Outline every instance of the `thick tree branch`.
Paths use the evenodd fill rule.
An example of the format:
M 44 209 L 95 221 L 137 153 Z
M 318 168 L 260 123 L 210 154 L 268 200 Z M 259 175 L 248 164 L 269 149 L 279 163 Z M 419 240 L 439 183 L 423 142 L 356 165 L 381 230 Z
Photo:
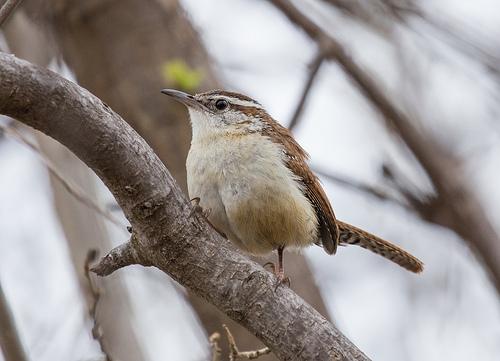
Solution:
M 156 266 L 181 284 L 207 300 L 256 335 L 281 359 L 308 360 L 368 360 L 366 356 L 316 311 L 288 288 L 280 287 L 275 291 L 275 278 L 260 266 L 226 246 L 224 240 L 196 214 L 191 216 L 192 208 L 162 163 L 141 137 L 105 104 L 87 91 L 49 71 L 37 67 L 8 54 L 0 53 L 0 113 L 8 115 L 53 137 L 69 148 L 99 176 L 112 192 L 132 225 L 137 238 L 134 247 L 146 263 Z
M 166 100 L 157 93 L 159 88 L 184 86 L 176 78 L 164 73 L 162 77 L 159 70 L 167 68 L 180 59 L 190 68 L 203 75 L 201 83 L 191 85 L 197 89 L 183 89 L 196 92 L 217 88 L 221 86 L 212 67 L 212 60 L 179 0 L 121 0 L 118 6 L 102 6 L 103 1 L 59 0 L 50 0 L 42 3 L 50 6 L 39 6 L 32 11 L 33 20 L 45 19 L 47 26 L 43 29 L 52 29 L 51 33 L 62 53 L 63 58 L 75 75 L 79 83 L 108 104 L 127 121 L 148 143 L 163 162 L 168 165 L 169 172 L 181 186 L 187 184 L 185 161 L 191 138 L 191 131 L 185 107 Z M 190 294 L 188 298 L 208 336 L 216 330 L 222 333 L 221 324 L 228 324 L 239 343 L 244 349 L 255 349 L 261 346 L 261 342 L 205 301 Z M 304 255 L 292 254 L 288 261 L 288 273 L 293 279 L 294 290 L 324 316 L 329 316 Z M 224 342 L 221 346 L 223 359 L 227 359 L 230 350 Z M 140 44 L 141 51 L 130 52 L 131 43 Z M 269 355 L 264 361 L 276 361 L 275 356 Z M 111 64 L 122 64 L 119 66 L 108 66 Z
M 442 218 L 449 220 L 447 226 L 463 238 L 478 254 L 492 277 L 493 283 L 500 293 L 500 247 L 499 237 L 466 180 L 461 174 L 459 160 L 442 147 L 433 137 L 422 129 L 418 129 L 406 114 L 399 110 L 387 96 L 383 90 L 368 73 L 353 61 L 341 44 L 305 15 L 290 2 L 286 0 L 270 0 L 288 19 L 299 27 L 322 48 L 326 57 L 337 62 L 375 109 L 383 115 L 385 124 L 399 136 L 414 155 L 428 175 L 434 186 L 439 201 L 432 205 L 439 208 L 440 219 L 434 222 L 441 225 Z M 426 213 L 427 217 L 434 213 Z
M 49 170 L 54 209 L 57 215 L 68 246 L 69 257 L 77 277 L 77 281 L 84 304 L 91 310 L 96 299 L 89 288 L 83 265 L 89 248 L 96 249 L 101 253 L 106 252 L 113 246 L 108 234 L 104 220 L 95 210 L 103 210 L 105 215 L 110 213 L 97 202 L 93 201 L 98 199 L 95 179 L 91 171 L 66 148 L 43 134 L 35 132 L 37 147 Z M 126 361 L 147 361 L 138 339 L 131 308 L 129 290 L 125 287 L 122 275 L 99 280 L 99 285 L 106 291 L 100 296 L 99 309 L 96 321 L 99 325 L 100 334 L 104 334 L 108 354 L 115 360 Z M 52 8 L 48 1 L 38 2 L 26 2 L 25 9 L 20 9 L 14 13 L 11 19 L 4 28 L 4 34 L 12 53 L 29 61 L 45 67 L 55 55 L 53 45 L 44 32 L 45 26 L 37 26 L 28 19 L 24 10 L 33 5 L 45 8 Z M 120 229 L 124 231 L 126 227 L 120 219 Z M 36 23 L 40 22 L 40 12 L 38 10 Z M 81 42 L 74 40 L 76 45 L 81 46 Z M 65 178 L 71 182 L 64 182 Z M 15 122 L 18 126 L 23 124 Z

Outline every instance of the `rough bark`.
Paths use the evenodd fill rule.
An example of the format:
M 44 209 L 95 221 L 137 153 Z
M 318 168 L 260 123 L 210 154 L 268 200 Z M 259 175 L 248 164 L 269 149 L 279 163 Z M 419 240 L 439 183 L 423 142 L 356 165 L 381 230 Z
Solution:
M 275 286 L 274 276 L 240 254 L 225 246 L 223 239 L 197 214 L 192 212 L 192 207 L 165 167 L 142 138 L 105 104 L 87 91 L 49 71 L 44 70 L 9 55 L 0 53 L 0 113 L 13 117 L 51 136 L 69 148 L 95 172 L 111 190 L 135 230 L 131 242 L 119 248 L 130 260 L 145 265 L 154 265 L 196 294 L 201 296 L 261 339 L 282 360 L 369 360 L 366 356 L 321 315 L 288 288 Z M 119 252 L 115 251 L 104 259 L 102 265 L 117 264 L 124 265 L 116 257 Z
M 46 9 L 48 22 L 66 62 L 75 73 L 79 83 L 89 89 L 126 119 L 153 148 L 184 190 L 186 182 L 185 160 L 190 141 L 190 127 L 185 108 L 158 96 L 159 89 L 177 86 L 166 82 L 161 73 L 163 63 L 176 59 L 181 59 L 204 74 L 204 78 L 200 88 L 207 89 L 220 87 L 212 68 L 210 59 L 198 35 L 177 0 L 126 0 L 118 2 L 108 0 L 104 6 L 101 1 L 52 0 L 50 8 Z M 191 303 L 208 335 L 216 331 L 223 333 L 222 324 L 228 324 L 241 349 L 257 349 L 261 344 L 243 328 L 232 321 L 205 301 L 189 295 Z M 329 316 L 304 255 L 289 255 L 287 259 L 287 271 L 294 281 L 292 287 L 324 316 Z M 224 357 L 228 355 L 227 343 L 221 343 Z M 273 354 L 260 358 L 264 361 L 275 359 Z
M 184 107 L 178 104 L 167 104 L 163 98 L 157 96 L 160 89 L 177 84 L 167 82 L 162 74 L 162 66 L 169 61 L 181 59 L 194 69 L 202 69 L 203 77 L 201 88 L 214 87 L 217 83 L 209 65 L 209 59 L 195 31 L 185 16 L 179 2 L 171 0 L 110 0 L 106 1 L 98 0 L 83 1 L 75 0 L 51 0 L 45 10 L 47 22 L 67 64 L 74 71 L 79 83 L 90 90 L 124 117 L 135 130 L 144 137 L 171 171 L 174 177 L 184 190 L 186 177 L 185 160 L 190 142 L 190 127 Z
M 326 58 L 336 61 L 374 108 L 382 115 L 387 127 L 401 138 L 426 172 L 434 187 L 436 195 L 431 203 L 416 203 L 416 211 L 426 220 L 446 227 L 454 231 L 465 240 L 476 253 L 489 273 L 496 290 L 500 292 L 500 239 L 484 210 L 460 169 L 460 160 L 441 146 L 432 135 L 425 131 L 422 127 L 418 128 L 411 119 L 394 104 L 385 93 L 383 89 L 367 72 L 354 62 L 342 45 L 334 38 L 326 33 L 315 23 L 301 12 L 290 2 L 286 0 L 269 0 L 292 22 L 301 28 L 309 37 L 317 42 Z
M 207 302 L 202 298 L 192 294 L 190 300 L 206 330 L 212 332 L 216 331 L 223 335 L 224 333 L 222 326 L 224 323 L 228 326 L 236 341 L 240 350 L 255 350 L 261 347 L 261 342 L 248 333 L 246 329 L 225 315 L 211 304 Z M 292 280 L 291 285 L 292 290 L 301 297 L 325 318 L 330 320 L 331 318 L 327 311 L 317 286 L 312 275 L 305 256 L 293 253 L 287 253 L 285 258 L 287 276 Z M 228 347 L 228 343 L 224 340 L 218 344 L 222 349 L 222 360 L 226 360 L 229 352 Z M 266 361 L 275 360 L 276 358 L 273 354 L 270 354 L 259 357 L 259 361 Z M 266 260 L 259 258 L 253 260 L 263 265 Z M 273 258 L 269 258 L 269 261 L 277 261 Z
M 73 197 L 53 175 L 49 172 L 54 204 L 59 220 L 66 238 L 70 256 L 77 276 L 80 288 L 89 310 L 93 300 L 84 271 L 84 262 L 89 249 L 96 249 L 103 253 L 113 246 L 111 242 L 102 217 Z M 128 292 L 121 277 L 118 273 L 115 277 L 103 279 L 100 285 L 105 291 L 100 300 L 98 312 L 98 320 L 103 333 L 103 339 L 111 356 L 118 360 L 140 361 L 145 359 L 131 321 L 131 307 Z M 18 11 L 5 26 L 4 33 L 10 49 L 15 54 L 33 62 L 37 62 L 45 67 L 51 58 L 47 51 L 50 47 L 47 40 L 22 12 Z M 87 196 L 93 199 L 97 199 L 97 192 L 94 178 L 87 166 L 59 143 L 41 133 L 37 132 L 36 136 L 41 149 L 45 155 L 67 179 L 84 191 Z M 85 318 L 88 313 L 86 309 Z

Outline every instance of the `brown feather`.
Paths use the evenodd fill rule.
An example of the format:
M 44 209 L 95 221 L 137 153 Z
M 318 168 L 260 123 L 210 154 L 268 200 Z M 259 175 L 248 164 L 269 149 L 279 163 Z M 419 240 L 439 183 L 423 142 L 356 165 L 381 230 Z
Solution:
M 281 146 L 284 153 L 285 164 L 296 177 L 297 182 L 302 186 L 304 194 L 313 207 L 318 221 L 318 228 L 317 233 L 321 244 L 327 253 L 331 254 L 336 252 L 338 244 L 351 244 L 360 246 L 382 256 L 403 267 L 417 274 L 423 270 L 423 263 L 415 257 L 397 246 L 376 236 L 344 222 L 336 220 L 332 207 L 318 179 L 310 169 L 307 163 L 308 155 L 305 151 L 295 140 L 289 130 L 277 123 L 266 111 L 259 107 L 231 104 L 232 109 L 248 115 L 252 119 L 259 120 L 263 125 L 262 129 L 256 128 L 248 131 L 252 133 L 259 132 Z M 237 93 L 214 91 L 204 95 L 225 95 L 259 104 L 252 99 Z
M 419 273 L 423 271 L 423 263 L 415 257 L 399 247 L 389 242 L 356 227 L 341 221 L 337 221 L 340 231 L 340 244 L 348 244 L 357 245 L 376 253 L 410 271 L 415 273 Z
M 226 96 L 234 98 L 251 102 L 255 103 L 256 105 L 260 105 L 260 103 L 259 103 L 253 99 L 245 95 L 238 93 L 229 91 L 221 90 L 211 90 L 213 91 L 209 91 L 202 94 L 204 98 L 209 99 L 207 100 L 215 99 L 220 96 Z
M 268 115 L 264 110 L 251 107 L 237 106 L 238 110 L 252 116 L 257 117 L 265 124 L 262 134 L 270 138 L 272 141 L 281 145 L 285 154 L 285 161 L 286 165 L 293 173 L 304 190 L 304 194 L 313 206 L 317 217 L 319 226 L 318 233 L 323 247 L 328 254 L 332 254 L 336 252 L 339 236 L 339 232 L 334 213 L 330 203 L 317 177 L 310 169 L 307 163 L 309 157 L 305 150 L 297 143 L 288 129 L 282 126 Z

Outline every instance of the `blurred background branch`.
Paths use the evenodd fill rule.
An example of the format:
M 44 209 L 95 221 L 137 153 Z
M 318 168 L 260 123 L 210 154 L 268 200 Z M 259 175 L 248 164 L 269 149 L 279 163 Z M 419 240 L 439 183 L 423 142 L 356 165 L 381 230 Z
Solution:
M 0 283 L 0 350 L 4 357 L 5 361 L 29 361 L 24 350 L 15 322 L 14 318 L 10 309 L 9 304 L 3 290 L 1 282 Z
M 99 200 L 94 174 L 64 146 L 43 134 L 35 131 L 35 135 L 41 151 L 40 155 L 47 160 L 50 167 L 59 171 L 49 173 L 55 209 L 64 233 L 73 267 L 86 307 L 82 311 L 81 318 L 88 318 L 88 311 L 94 302 L 94 296 L 89 290 L 84 266 L 88 250 L 92 248 L 104 252 L 113 246 L 109 232 L 104 222 L 105 218 L 95 211 L 94 207 L 81 202 L 81 199 L 90 200 Z M 107 335 L 107 350 L 115 359 L 128 360 L 148 360 L 142 351 L 130 317 L 132 310 L 129 297 L 122 275 L 116 275 L 101 281 L 106 291 L 100 301 L 99 323 L 103 333 Z M 44 67 L 58 54 L 50 42 L 50 36 L 46 36 L 40 27 L 29 19 L 21 7 L 6 25 L 4 33 L 11 51 L 24 58 Z M 68 189 L 79 189 L 77 200 L 74 194 L 69 193 L 66 184 L 75 184 Z M 103 205 L 95 204 L 100 209 L 104 209 Z M 28 0 L 25 5 L 31 5 Z
M 468 38 L 463 29 L 458 29 L 451 24 L 433 14 L 426 12 L 418 1 L 414 0 L 376 0 L 372 1 L 348 0 L 322 0 L 338 9 L 350 17 L 367 26 L 374 31 L 385 37 L 390 37 L 397 25 L 401 25 L 413 29 L 418 33 L 417 27 L 412 24 L 416 19 L 430 27 L 433 33 L 451 47 L 465 55 L 482 64 L 490 73 L 496 77 L 500 77 L 500 66 L 498 60 L 498 55 L 494 55 L 491 51 L 485 48 L 479 43 L 478 39 Z
M 372 77 L 353 61 L 343 46 L 306 16 L 288 0 L 269 0 L 289 19 L 316 41 L 328 58 L 337 62 L 375 109 L 379 111 L 383 118 L 388 129 L 401 138 L 414 155 L 429 177 L 436 192 L 435 202 L 415 208 L 422 218 L 437 224 L 450 228 L 464 239 L 480 258 L 488 271 L 496 288 L 500 293 L 500 242 L 497 234 L 490 222 L 488 217 L 465 178 L 461 176 L 460 160 L 437 142 L 432 135 L 426 132 L 423 127 L 417 128 L 417 121 L 411 119 L 396 106 Z
M 315 79 L 323 62 L 324 58 L 324 54 L 320 51 L 311 62 L 308 67 L 308 75 L 298 103 L 297 104 L 296 108 L 291 120 L 288 125 L 288 128 L 292 131 L 297 125 L 300 119 L 302 114 L 308 97 L 313 85 Z
M 18 5 L 23 1 L 21 0 L 5 0 L 1 6 L 0 4 L 0 28 L 3 24 L 9 17 L 14 11 Z
M 415 211 L 415 209 L 409 204 L 396 197 L 385 190 L 362 182 L 355 179 L 352 179 L 343 175 L 336 174 L 331 172 L 327 172 L 317 167 L 313 167 L 315 173 L 324 179 L 333 182 L 342 186 L 362 193 L 375 198 L 382 201 L 386 201 L 391 202 L 401 207 L 410 211 Z
M 102 207 L 94 200 L 90 198 L 84 191 L 68 181 L 51 161 L 45 155 L 36 144 L 11 126 L 4 126 L 0 124 L 0 131 L 9 136 L 17 140 L 35 152 L 40 158 L 52 177 L 53 177 L 64 187 L 65 191 L 74 197 L 79 202 L 103 217 L 106 220 L 112 223 L 116 226 L 124 230 L 126 229 L 126 225 L 116 218 L 106 209 Z
M 92 332 L 92 336 L 99 344 L 101 352 L 105 355 L 105 361 L 111 361 L 113 360 L 109 353 L 107 348 L 106 343 L 103 332 L 99 324 L 97 317 L 97 311 L 102 291 L 94 284 L 93 277 L 90 273 L 90 264 L 95 262 L 97 260 L 98 254 L 97 250 L 89 250 L 84 265 L 84 273 L 87 279 L 89 292 L 92 297 L 92 301 L 90 305 L 89 311 L 89 315 L 93 322 Z

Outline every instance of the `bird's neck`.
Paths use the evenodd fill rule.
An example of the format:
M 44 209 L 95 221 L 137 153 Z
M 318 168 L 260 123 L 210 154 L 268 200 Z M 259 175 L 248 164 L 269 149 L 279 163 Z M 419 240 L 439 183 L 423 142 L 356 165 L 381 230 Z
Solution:
M 192 143 L 203 142 L 224 138 L 228 138 L 242 137 L 256 132 L 258 129 L 248 122 L 238 122 L 233 119 L 229 124 L 224 124 L 219 121 L 215 120 L 207 114 L 196 110 L 190 110 L 190 118 L 192 129 Z

